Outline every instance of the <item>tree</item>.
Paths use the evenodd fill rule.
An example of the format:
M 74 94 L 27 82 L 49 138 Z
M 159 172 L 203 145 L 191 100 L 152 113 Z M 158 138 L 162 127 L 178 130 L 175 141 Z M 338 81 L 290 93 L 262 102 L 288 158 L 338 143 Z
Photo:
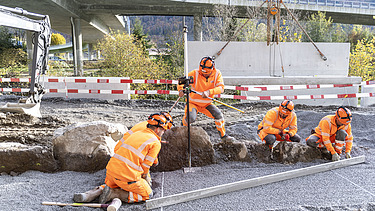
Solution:
M 11 39 L 12 37 L 11 32 L 10 34 L 8 28 L 2 27 L 0 27 L 0 53 L 4 50 L 9 48 L 13 48 L 14 46 Z
M 148 49 L 152 47 L 152 43 L 151 45 L 149 38 L 148 40 L 148 35 L 144 34 L 143 29 L 143 27 L 140 19 L 138 18 L 136 18 L 134 22 L 134 26 L 132 34 L 134 37 L 138 42 L 138 43 L 145 53 L 148 53 L 147 50 Z
M 367 41 L 364 37 L 362 40 L 358 41 L 358 43 L 355 47 L 354 51 L 350 54 L 349 67 L 349 75 L 362 77 L 363 82 L 364 81 L 371 80 L 375 80 L 375 70 L 374 66 L 375 62 L 375 38 L 373 38 L 369 41 Z
M 331 42 L 330 31 L 331 33 L 332 23 L 333 21 L 330 16 L 327 20 L 325 12 L 318 11 L 318 13 L 314 13 L 310 15 L 306 24 L 306 31 L 307 33 L 311 38 L 314 42 Z M 303 39 L 303 41 L 308 42 L 309 40 L 304 34 Z
M 153 61 L 146 55 L 141 47 L 134 37 L 133 35 L 129 35 L 125 33 L 111 33 L 97 43 L 97 49 L 101 51 L 104 61 L 100 76 L 111 77 L 129 77 L 132 79 L 164 79 L 168 75 L 167 72 L 166 65 L 160 61 Z M 149 88 L 153 90 L 164 86 L 161 85 L 143 84 L 131 84 L 131 89 L 143 90 Z M 139 97 L 146 97 L 140 95 Z M 156 96 L 151 96 L 155 98 Z
M 372 39 L 372 36 L 370 30 L 367 28 L 362 27 L 364 26 L 358 25 L 354 25 L 348 36 L 349 41 L 351 44 L 351 50 L 353 51 L 358 43 L 363 41 L 368 42 Z
M 51 45 L 61 45 L 66 44 L 66 39 L 61 34 L 57 33 L 52 33 L 51 38 Z

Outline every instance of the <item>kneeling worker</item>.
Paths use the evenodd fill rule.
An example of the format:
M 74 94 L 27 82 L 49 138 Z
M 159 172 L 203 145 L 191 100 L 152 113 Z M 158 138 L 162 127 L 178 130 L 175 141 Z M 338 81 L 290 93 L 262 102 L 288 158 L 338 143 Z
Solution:
M 351 125 L 352 115 L 349 109 L 345 107 L 340 106 L 334 115 L 328 115 L 324 117 L 320 120 L 319 124 L 308 138 L 306 138 L 306 145 L 317 148 L 325 148 L 331 153 L 332 157 L 332 161 L 336 161 L 340 160 L 340 156 L 343 147 L 345 143 L 346 158 L 351 158 L 350 152 L 352 148 L 353 138 L 351 130 Z
M 83 193 L 75 193 L 73 199 L 76 202 L 82 203 L 83 202 L 91 202 L 101 195 L 106 185 L 104 184 L 99 186 L 98 186 L 93 189 Z M 114 153 L 116 153 L 121 146 L 128 137 L 135 132 L 143 130 L 147 128 L 148 121 L 146 120 L 135 125 L 123 135 L 123 138 L 119 140 L 114 149 Z M 169 129 L 174 125 L 172 117 L 168 112 L 163 111 L 159 113 L 162 114 L 167 120 L 167 129 Z M 141 176 L 149 183 L 150 187 L 152 183 L 150 173 Z M 158 164 L 158 159 L 156 159 L 154 163 Z
M 300 142 L 301 138 L 297 133 L 297 117 L 294 111 L 294 103 L 290 100 L 285 100 L 277 107 L 273 108 L 267 112 L 265 116 L 261 122 L 258 126 L 258 130 L 257 131 L 258 135 L 263 142 L 272 150 L 273 145 L 276 141 L 281 141 Z
M 147 121 L 148 123 L 146 129 L 134 133 L 127 138 L 108 163 L 106 168 L 107 170 L 105 181 L 106 185 L 99 199 L 99 203 L 105 203 L 115 198 L 119 198 L 124 202 L 131 203 L 149 200 L 153 193 L 151 188 L 147 181 L 143 177 L 148 174 L 150 168 L 157 160 L 157 156 L 161 148 L 161 137 L 168 128 L 168 122 L 162 113 L 151 114 Z

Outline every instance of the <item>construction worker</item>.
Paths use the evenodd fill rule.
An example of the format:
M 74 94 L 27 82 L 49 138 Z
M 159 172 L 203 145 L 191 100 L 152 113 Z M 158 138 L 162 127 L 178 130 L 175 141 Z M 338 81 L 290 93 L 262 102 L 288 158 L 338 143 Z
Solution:
M 342 149 L 345 143 L 345 148 L 346 158 L 351 158 L 351 152 L 353 140 L 350 123 L 352 119 L 352 115 L 350 110 L 346 107 L 340 106 L 336 111 L 335 115 L 328 115 L 324 117 L 320 120 L 319 125 L 313 130 L 311 135 L 306 139 L 306 145 L 316 148 L 325 149 L 329 151 L 332 156 L 332 161 L 336 161 L 340 160 L 340 154 L 342 153 Z
M 105 182 L 106 186 L 99 198 L 99 203 L 106 203 L 114 198 L 118 198 L 127 203 L 139 202 L 148 200 L 153 194 L 151 187 L 143 177 L 148 174 L 150 168 L 153 164 L 157 164 L 157 156 L 161 148 L 161 137 L 168 128 L 168 121 L 162 114 L 157 113 L 149 116 L 148 121 L 147 128 L 143 130 L 135 132 L 128 137 L 107 164 L 107 170 Z
M 199 112 L 204 114 L 209 117 L 214 119 L 216 127 L 219 132 L 222 142 L 233 142 L 234 138 L 227 135 L 224 127 L 225 123 L 223 114 L 216 106 L 212 104 L 212 100 L 206 97 L 214 98 L 214 95 L 221 94 L 224 92 L 224 84 L 222 76 L 220 70 L 216 69 L 214 61 L 211 57 L 203 57 L 200 62 L 199 69 L 196 69 L 188 73 L 188 78 L 192 77 L 194 81 L 190 84 L 191 86 L 191 90 L 197 93 L 191 92 L 189 96 L 189 111 L 190 123 L 193 123 L 196 119 Z M 179 96 L 181 97 L 185 94 L 184 85 L 178 85 Z M 187 126 L 187 105 L 185 108 L 185 114 L 182 120 L 183 126 Z
M 99 186 L 98 186 L 93 189 L 88 191 L 84 193 L 78 193 L 74 194 L 73 200 L 80 203 L 85 202 L 90 202 L 94 200 L 101 195 L 106 185 L 104 184 Z M 127 138 L 132 134 L 138 131 L 141 131 L 147 128 L 148 120 L 138 123 L 129 130 L 124 134 L 122 139 L 118 141 L 114 149 L 114 153 L 116 153 L 120 148 Z M 167 112 L 163 111 L 159 113 L 162 114 L 167 120 L 167 129 L 170 129 L 173 125 L 173 120 L 172 116 Z M 152 182 L 150 173 L 148 171 L 148 174 L 142 176 L 148 183 L 151 187 Z M 158 159 L 156 157 L 156 163 L 158 163 Z
M 273 108 L 268 111 L 258 127 L 257 133 L 261 140 L 272 150 L 273 148 L 273 144 L 277 141 L 281 141 L 300 142 L 301 138 L 297 133 L 297 117 L 294 111 L 294 103 L 290 100 L 285 100 L 277 107 Z

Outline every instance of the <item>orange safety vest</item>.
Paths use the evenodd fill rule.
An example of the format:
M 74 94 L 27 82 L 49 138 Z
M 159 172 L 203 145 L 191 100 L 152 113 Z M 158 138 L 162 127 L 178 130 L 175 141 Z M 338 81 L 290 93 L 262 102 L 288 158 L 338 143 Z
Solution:
M 136 132 L 128 137 L 110 160 L 107 165 L 107 174 L 109 174 L 115 178 L 126 182 L 139 181 L 142 174 L 147 174 L 150 168 L 155 161 L 161 148 L 160 138 L 152 129 L 147 128 Z
M 266 135 L 271 134 L 275 134 L 275 135 L 279 134 L 279 130 L 284 130 L 282 131 L 287 132 L 293 137 L 297 132 L 297 117 L 294 111 L 284 119 L 280 117 L 279 112 L 279 107 L 275 107 L 268 111 L 265 116 L 261 122 L 258 126 L 258 130 L 261 130 L 265 133 L 259 133 L 261 139 L 263 140 Z M 289 128 L 289 130 L 285 129 Z
M 224 92 L 224 84 L 221 72 L 217 69 L 215 67 L 212 71 L 211 75 L 207 78 L 205 78 L 201 73 L 200 75 L 199 70 L 194 70 L 188 73 L 188 77 L 193 76 L 194 83 L 192 84 L 191 85 L 191 90 L 195 91 L 200 94 L 198 94 L 191 92 L 189 96 L 189 102 L 201 107 L 205 107 L 209 105 L 209 104 L 213 101 L 207 98 L 204 98 L 200 95 L 205 91 L 210 89 L 210 93 L 209 97 L 213 98 L 214 96 L 215 95 L 220 94 Z M 182 88 L 183 90 L 183 85 L 179 85 L 178 88 L 179 92 Z
M 345 130 L 346 131 L 348 135 L 346 136 L 345 143 L 346 152 L 350 152 L 352 147 L 353 139 L 352 133 L 351 130 L 351 124 L 343 125 L 339 127 L 337 127 L 336 122 L 336 116 L 334 115 L 327 115 L 320 120 L 319 124 L 315 129 L 315 133 L 319 136 L 320 140 L 317 142 L 319 143 L 318 147 L 323 147 L 323 145 L 333 154 L 336 152 L 331 143 L 335 143 L 335 136 L 337 131 L 341 129 Z
M 114 149 L 115 154 L 116 152 L 128 137 L 132 134 L 138 131 L 145 130 L 143 129 L 147 128 L 147 123 L 148 125 L 147 121 L 142 122 L 138 123 L 129 130 L 123 135 L 122 139 L 119 140 Z

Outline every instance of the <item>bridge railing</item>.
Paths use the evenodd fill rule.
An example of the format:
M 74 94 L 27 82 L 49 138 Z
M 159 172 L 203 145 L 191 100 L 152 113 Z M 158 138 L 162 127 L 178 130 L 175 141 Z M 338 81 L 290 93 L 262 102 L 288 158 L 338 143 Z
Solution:
M 283 0 L 284 3 L 293 4 L 315 5 L 323 6 L 342 7 L 352 8 L 367 9 L 375 9 L 375 3 L 367 2 L 360 1 L 360 0 L 356 1 L 352 1 L 332 0 Z

